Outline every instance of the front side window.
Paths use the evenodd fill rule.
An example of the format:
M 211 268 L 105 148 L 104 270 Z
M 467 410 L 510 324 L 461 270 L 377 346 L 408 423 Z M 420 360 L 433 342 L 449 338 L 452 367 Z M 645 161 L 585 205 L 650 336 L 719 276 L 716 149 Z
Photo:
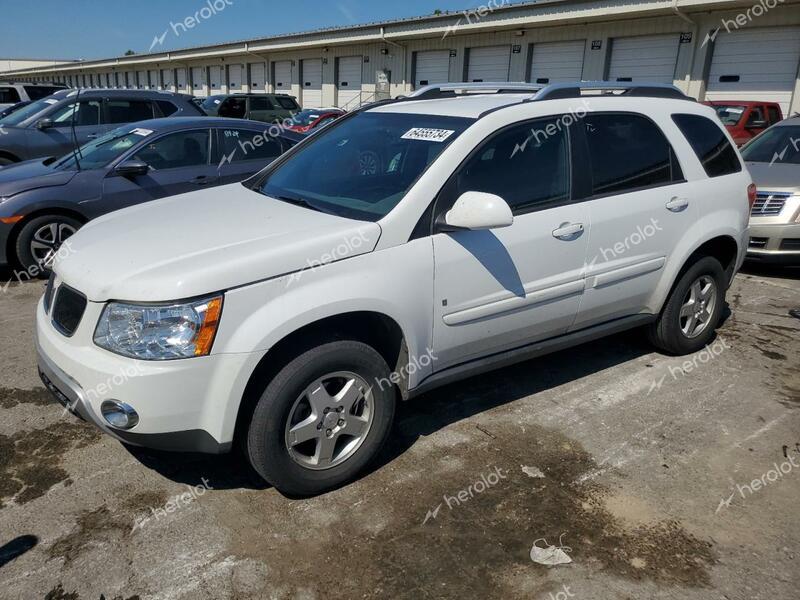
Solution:
M 497 134 L 479 148 L 477 152 L 462 168 L 457 177 L 457 196 L 469 191 L 485 192 L 500 196 L 507 202 L 515 213 L 538 208 L 542 208 L 568 200 L 570 191 L 570 167 L 567 128 L 555 117 L 514 126 Z
M 71 103 L 61 107 L 48 116 L 53 122 L 55 127 L 70 127 L 74 121 L 75 126 L 95 126 L 100 124 L 101 103 L 97 100 L 83 100 L 78 103 Z
M 282 149 L 280 142 L 273 137 L 261 132 L 233 129 L 225 129 L 220 131 L 222 136 L 222 153 L 232 162 L 239 162 L 251 160 L 264 160 L 269 161 L 281 155 Z
M 312 137 L 302 148 L 268 176 L 259 189 L 267 196 L 345 217 L 370 221 L 378 221 L 392 211 L 427 168 L 474 120 L 465 118 L 367 111 L 353 116 L 323 129 Z
M 676 172 L 673 178 L 673 153 L 668 140 L 655 123 L 643 116 L 631 114 L 590 114 L 583 118 L 590 157 L 593 188 L 593 195 L 619 194 L 640 189 L 669 184 L 682 179 L 682 174 Z M 674 171 L 679 171 L 676 161 Z
M 134 158 L 143 161 L 156 170 L 162 170 L 204 165 L 208 164 L 209 158 L 209 151 L 210 135 L 208 129 L 172 133 L 153 141 L 142 148 L 135 154 Z
M 794 164 L 800 164 L 800 126 L 784 125 L 770 128 L 744 147 L 742 151 L 742 156 L 746 162 Z
M 153 110 L 151 102 L 147 100 L 137 100 L 109 99 L 106 103 L 108 114 L 108 123 L 112 124 L 131 123 L 139 121 L 148 120 L 153 118 Z
M 673 119 L 690 144 L 703 165 L 708 177 L 715 177 L 740 172 L 742 167 L 736 152 L 719 126 L 711 120 L 698 115 L 684 114 L 675 114 Z

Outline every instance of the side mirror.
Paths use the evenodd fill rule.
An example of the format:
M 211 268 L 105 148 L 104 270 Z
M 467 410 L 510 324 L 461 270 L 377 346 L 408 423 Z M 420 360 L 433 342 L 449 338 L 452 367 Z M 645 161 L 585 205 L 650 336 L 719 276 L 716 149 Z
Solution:
M 139 160 L 126 160 L 121 163 L 114 169 L 117 174 L 122 176 L 129 177 L 142 176 L 147 174 L 150 168 L 148 164 Z
M 461 195 L 455 203 L 452 209 L 445 214 L 444 221 L 448 228 L 472 230 L 486 230 L 511 226 L 514 220 L 511 208 L 504 199 L 496 195 L 482 192 L 469 191 Z
M 746 128 L 751 129 L 763 129 L 768 127 L 768 124 L 766 120 L 750 120 L 746 126 Z
M 54 123 L 51 119 L 47 118 L 43 118 L 36 123 L 36 128 L 40 130 L 45 130 L 54 127 Z

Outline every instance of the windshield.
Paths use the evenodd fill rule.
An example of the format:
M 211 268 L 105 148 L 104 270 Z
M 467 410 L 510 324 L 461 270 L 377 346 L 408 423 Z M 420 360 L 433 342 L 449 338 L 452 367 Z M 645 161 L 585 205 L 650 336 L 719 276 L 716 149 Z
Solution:
M 48 108 L 52 105 L 60 101 L 53 98 L 45 98 L 31 103 L 21 109 L 14 112 L 2 119 L 0 119 L 0 124 L 8 126 L 16 126 L 18 125 L 30 117 Z
M 153 134 L 153 131 L 139 128 L 133 129 L 129 125 L 114 130 L 81 147 L 79 153 L 71 153 L 54 162 L 52 167 L 57 170 L 70 170 L 76 168 L 76 154 L 81 170 L 88 170 L 101 168 L 113 161 L 146 137 Z
M 777 126 L 767 130 L 742 149 L 742 155 L 745 161 L 748 162 L 800 164 L 800 126 Z
M 216 96 L 211 96 L 202 101 L 201 106 L 206 109 L 217 107 L 222 101 L 226 96 L 222 95 L 218 95 Z
M 394 209 L 417 179 L 448 145 L 454 141 L 474 120 L 464 118 L 394 113 L 363 112 L 322 130 L 301 150 L 273 172 L 259 190 L 269 196 L 340 216 L 369 221 L 378 221 Z
M 743 115 L 746 110 L 746 106 L 732 105 L 713 105 L 717 113 L 724 125 L 737 125 L 741 120 Z

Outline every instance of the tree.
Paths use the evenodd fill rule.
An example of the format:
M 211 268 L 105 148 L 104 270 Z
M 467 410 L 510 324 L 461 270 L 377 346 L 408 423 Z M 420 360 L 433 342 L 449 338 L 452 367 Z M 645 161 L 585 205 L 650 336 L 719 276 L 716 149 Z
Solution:
M 129 56 L 137 54 L 134 51 L 129 49 L 124 54 L 125 56 Z

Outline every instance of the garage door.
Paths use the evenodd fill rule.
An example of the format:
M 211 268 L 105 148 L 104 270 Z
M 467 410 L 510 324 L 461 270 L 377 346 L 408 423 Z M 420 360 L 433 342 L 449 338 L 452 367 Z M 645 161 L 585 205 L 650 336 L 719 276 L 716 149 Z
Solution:
M 756 100 L 777 102 L 781 104 L 784 114 L 788 114 L 796 82 L 800 55 L 800 27 L 778 27 L 774 28 L 721 32 L 715 42 L 707 89 L 706 100 Z
M 161 72 L 164 90 L 176 91 L 174 79 L 174 73 L 172 69 L 163 69 Z
M 362 84 L 362 72 L 363 58 L 359 56 L 357 57 L 343 57 L 338 59 L 338 76 L 337 78 L 338 106 L 342 108 L 352 109 L 357 108 L 360 103 Z
M 187 80 L 187 72 L 185 68 L 177 68 L 176 71 L 176 79 L 178 91 L 182 93 L 189 93 L 190 91 Z
M 191 71 L 192 93 L 197 96 L 207 96 L 207 89 L 205 83 L 205 68 L 201 67 L 192 67 Z
M 449 82 L 450 74 L 450 50 L 444 50 L 442 51 L 422 51 L 416 53 L 416 67 L 414 84 L 416 88 L 431 84 L 441 83 L 445 83 Z
M 277 61 L 273 63 L 274 87 L 275 92 L 285 92 L 287 93 L 291 91 L 292 75 L 292 66 L 291 61 Z
M 210 88 L 209 95 L 212 95 L 221 93 L 223 89 L 223 71 L 221 66 L 213 66 L 209 68 L 209 76 Z
M 473 48 L 469 49 L 467 81 L 471 82 L 483 82 L 508 81 L 509 77 L 510 57 L 511 46 L 498 46 L 492 47 Z
M 530 81 L 534 83 L 543 84 L 581 81 L 582 77 L 585 46 L 585 39 L 576 41 L 535 43 L 533 48 L 530 77 Z
M 159 76 L 159 70 L 151 70 L 149 73 L 149 82 L 151 89 L 162 89 Z
M 266 92 L 266 76 L 265 65 L 262 63 L 249 64 L 250 76 L 249 84 L 251 92 Z
M 228 66 L 228 91 L 232 93 L 243 92 L 243 77 L 244 69 L 242 64 L 233 64 Z
M 640 81 L 664 83 L 673 83 L 680 42 L 680 34 L 668 34 L 664 35 L 617 38 L 612 40 L 611 57 L 608 77 L 608 81 Z
M 322 106 L 322 63 L 321 59 L 307 59 L 302 61 L 302 98 L 301 103 L 304 108 L 318 108 Z

